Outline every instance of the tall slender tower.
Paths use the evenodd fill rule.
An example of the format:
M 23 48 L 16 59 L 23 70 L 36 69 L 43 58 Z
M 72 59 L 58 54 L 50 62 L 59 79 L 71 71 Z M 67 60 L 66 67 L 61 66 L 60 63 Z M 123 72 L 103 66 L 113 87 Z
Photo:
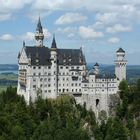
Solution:
M 97 76 L 99 73 L 99 64 L 97 62 L 94 66 L 94 72 Z
M 126 77 L 126 67 L 127 61 L 125 59 L 125 51 L 121 48 L 120 47 L 116 53 L 117 59 L 116 61 L 115 59 L 115 73 L 116 77 L 120 80 L 118 81 L 122 81 L 124 79 L 125 81 Z
M 41 23 L 40 16 L 39 18 L 36 30 L 35 36 L 36 42 L 36 46 L 39 47 L 43 47 L 43 42 L 44 38 L 43 29 Z
M 53 39 L 51 49 L 50 48 L 51 54 L 51 64 L 52 62 L 51 69 L 51 83 L 52 91 L 51 89 L 52 98 L 56 98 L 57 97 L 58 87 L 58 76 L 57 78 L 58 74 L 57 59 L 57 47 L 55 39 L 55 36 L 53 36 Z

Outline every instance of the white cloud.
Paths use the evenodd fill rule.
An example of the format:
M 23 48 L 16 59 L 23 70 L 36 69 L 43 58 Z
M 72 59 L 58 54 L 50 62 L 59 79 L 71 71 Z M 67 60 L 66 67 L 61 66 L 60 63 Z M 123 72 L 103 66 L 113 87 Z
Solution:
M 69 35 L 68 33 L 68 38 L 71 38 L 75 36 L 75 34 L 71 33 Z
M 55 24 L 61 25 L 65 24 L 69 24 L 74 23 L 81 22 L 87 19 L 87 17 L 82 15 L 83 14 L 77 13 L 67 13 L 63 15 L 56 20 Z
M 96 31 L 92 28 L 83 26 L 80 26 L 79 29 L 79 33 L 82 38 L 87 39 L 91 39 L 103 37 L 105 35 L 101 32 Z
M 35 37 L 35 34 L 32 32 L 26 32 L 25 34 L 21 36 L 21 39 L 27 41 L 34 41 Z
M 64 28 L 59 28 L 58 27 L 57 32 L 62 33 L 76 33 L 77 32 L 77 28 L 75 27 L 66 27 Z
M 21 40 L 30 41 L 35 41 L 35 33 L 31 32 L 27 32 L 19 38 L 23 39 Z M 44 38 L 46 39 L 51 37 L 51 33 L 49 32 L 47 28 L 44 28 L 43 30 Z
M 110 33 L 115 33 L 124 32 L 128 32 L 132 31 L 132 27 L 130 26 L 124 26 L 120 24 L 115 24 L 114 26 L 110 27 L 109 27 L 105 30 Z
M 117 18 L 118 14 L 116 13 L 103 13 L 105 14 L 98 13 L 96 16 L 96 20 L 101 23 L 106 24 L 108 24 L 113 23 L 117 21 Z
M 3 13 L 5 14 L 0 14 L 0 21 L 3 21 L 8 20 L 12 17 L 11 13 Z
M 14 39 L 14 37 L 10 34 L 5 34 L 0 36 L 0 40 L 6 41 L 10 41 Z
M 51 33 L 49 32 L 47 28 L 44 28 L 43 30 L 45 40 L 46 39 L 51 37 Z
M 120 39 L 116 37 L 111 37 L 113 38 L 109 38 L 108 41 L 109 43 L 114 44 L 121 42 L 120 41 Z
M 22 9 L 26 4 L 30 4 L 33 0 L 0 0 L 0 21 L 7 20 L 11 19 L 12 15 L 18 10 Z

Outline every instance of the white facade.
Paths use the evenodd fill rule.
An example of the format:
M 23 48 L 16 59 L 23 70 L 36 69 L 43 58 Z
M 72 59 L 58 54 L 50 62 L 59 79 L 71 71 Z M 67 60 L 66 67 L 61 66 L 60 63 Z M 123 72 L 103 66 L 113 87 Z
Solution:
M 116 76 L 119 80 L 119 81 L 123 81 L 121 80 L 126 79 L 126 65 L 127 61 L 125 59 L 125 52 L 124 49 L 123 51 L 121 47 L 117 52 L 117 60 L 115 62 L 115 66 L 116 64 L 115 68 L 115 72 Z
M 108 113 L 109 107 L 109 96 L 117 93 L 118 89 L 118 84 L 121 80 L 126 78 L 126 62 L 124 59 L 125 52 L 117 52 L 117 61 L 115 61 L 116 66 L 115 71 L 116 76 L 104 75 L 100 75 L 99 66 L 96 62 L 93 69 L 88 72 L 86 68 L 86 62 L 81 49 L 68 49 L 70 50 L 62 49 L 58 49 L 56 45 L 55 38 L 53 38 L 52 46 L 50 49 L 43 46 L 43 43 L 35 47 L 29 47 L 24 45 L 18 57 L 19 70 L 18 83 L 17 93 L 24 96 L 27 103 L 29 104 L 30 101 L 35 101 L 38 96 L 42 96 L 42 98 L 55 98 L 63 94 L 68 94 L 74 96 L 78 104 L 82 104 L 86 103 L 87 109 L 92 109 L 96 114 L 98 116 L 99 111 L 104 110 Z M 43 37 L 41 41 L 43 42 Z

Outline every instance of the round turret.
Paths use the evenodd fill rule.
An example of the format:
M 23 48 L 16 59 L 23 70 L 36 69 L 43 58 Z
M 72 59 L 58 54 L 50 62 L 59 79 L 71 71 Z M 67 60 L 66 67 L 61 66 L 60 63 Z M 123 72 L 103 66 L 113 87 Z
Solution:
M 95 63 L 94 68 L 94 72 L 97 76 L 99 73 L 99 64 L 97 63 Z
M 121 48 L 119 48 L 116 52 L 116 53 L 118 60 L 123 60 L 125 56 L 125 51 Z
M 127 61 L 125 59 L 125 51 L 121 48 L 119 48 L 116 52 L 117 60 L 115 60 L 115 73 L 116 77 L 120 80 L 118 81 L 123 81 L 121 80 L 126 79 L 126 65 Z

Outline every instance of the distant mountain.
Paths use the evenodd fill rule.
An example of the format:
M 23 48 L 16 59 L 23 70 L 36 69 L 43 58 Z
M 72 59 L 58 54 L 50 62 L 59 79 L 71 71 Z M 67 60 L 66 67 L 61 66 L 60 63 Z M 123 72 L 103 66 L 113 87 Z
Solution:
M 128 82 L 132 84 L 136 82 L 136 80 L 140 78 L 140 65 L 128 65 L 127 68 L 127 78 Z M 100 67 L 100 71 L 101 73 L 110 74 L 114 74 L 115 70 L 115 65 L 100 64 L 99 63 Z M 93 68 L 94 64 L 90 63 L 88 64 L 87 65 L 87 66 L 89 70 Z
M 0 64 L 0 71 L 18 71 L 18 65 L 16 64 Z
M 128 65 L 127 68 L 127 78 L 129 82 L 130 83 L 134 83 L 139 77 L 140 79 L 140 65 Z M 17 73 L 18 69 L 18 65 L 16 64 L 0 64 L 0 71 L 1 73 L 6 72 L 6 73 L 16 71 Z M 101 73 L 110 74 L 114 74 L 115 68 L 115 66 L 113 65 L 103 64 L 99 64 L 100 66 L 100 71 Z M 94 65 L 93 63 L 88 63 L 87 66 L 88 70 L 92 69 Z

